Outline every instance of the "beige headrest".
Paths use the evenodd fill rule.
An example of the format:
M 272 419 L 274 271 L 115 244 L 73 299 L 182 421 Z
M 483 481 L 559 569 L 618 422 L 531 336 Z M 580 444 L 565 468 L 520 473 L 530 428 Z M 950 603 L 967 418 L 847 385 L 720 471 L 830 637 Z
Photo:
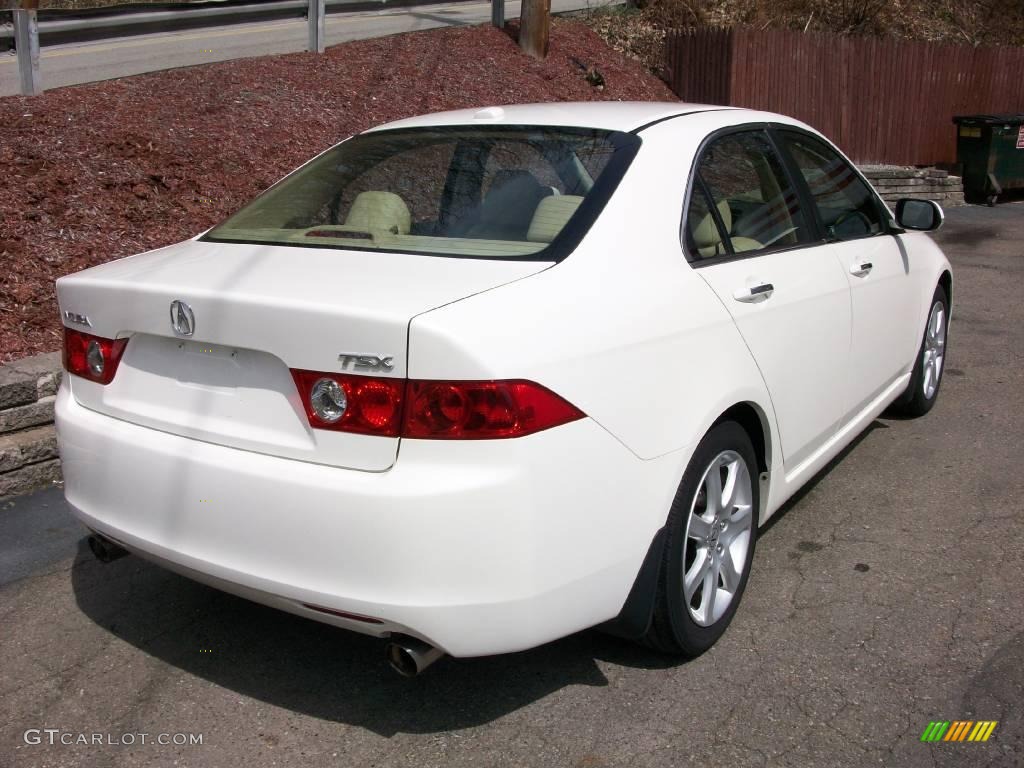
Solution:
M 694 229 L 692 233 L 695 245 L 699 248 L 706 248 L 718 245 L 722 240 L 721 236 L 710 212 L 708 212 Z M 717 207 L 727 233 L 731 231 L 732 222 L 731 211 L 726 200 L 723 200 Z
M 394 234 L 408 234 L 411 227 L 411 214 L 408 207 L 399 195 L 384 191 L 366 191 L 358 194 L 354 200 L 344 225 L 366 232 L 381 231 L 390 232 Z
M 527 241 L 549 243 L 556 237 L 576 211 L 583 200 L 583 196 L 567 195 L 547 196 L 541 199 L 535 211 L 528 230 Z

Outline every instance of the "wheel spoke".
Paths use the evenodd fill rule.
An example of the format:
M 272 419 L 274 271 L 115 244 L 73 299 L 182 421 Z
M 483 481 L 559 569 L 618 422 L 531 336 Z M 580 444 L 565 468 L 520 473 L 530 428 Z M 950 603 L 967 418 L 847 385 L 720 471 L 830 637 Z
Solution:
M 684 577 L 684 595 L 688 605 L 692 599 L 693 595 L 697 588 L 705 578 L 711 566 L 711 560 L 707 558 L 706 553 L 698 550 L 698 556 L 689 570 Z
M 738 587 L 741 574 L 734 561 L 732 554 L 731 547 L 727 545 L 724 548 L 720 561 L 720 572 L 722 579 L 724 589 L 733 594 Z
M 729 526 L 729 531 L 731 531 L 730 539 L 743 530 L 746 530 L 750 524 L 751 505 L 749 503 L 735 504 L 732 510 L 732 514 L 728 516 Z
M 706 541 L 711 534 L 712 530 L 711 522 L 706 521 L 697 511 L 691 512 L 689 527 L 689 537 L 701 541 Z
M 706 510 L 714 514 L 722 509 L 722 495 L 723 493 L 720 470 L 720 464 L 716 460 L 709 469 L 706 474 L 704 486 L 705 488 Z
M 717 568 L 710 568 L 704 578 L 700 607 L 705 621 L 710 624 L 714 621 L 714 609 L 717 596 L 719 575 Z
M 739 474 L 738 465 L 739 461 L 732 461 L 725 465 L 726 469 L 726 481 L 722 490 L 721 503 L 719 509 L 729 514 L 731 512 L 737 489 L 737 478 Z

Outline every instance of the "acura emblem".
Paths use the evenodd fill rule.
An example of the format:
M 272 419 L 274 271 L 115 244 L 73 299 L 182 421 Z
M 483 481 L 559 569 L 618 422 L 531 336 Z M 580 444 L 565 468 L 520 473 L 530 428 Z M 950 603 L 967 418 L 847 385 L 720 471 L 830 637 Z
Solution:
M 183 336 L 192 336 L 195 329 L 195 320 L 193 311 L 189 305 L 179 300 L 174 300 L 170 306 L 170 316 L 172 328 L 176 334 Z

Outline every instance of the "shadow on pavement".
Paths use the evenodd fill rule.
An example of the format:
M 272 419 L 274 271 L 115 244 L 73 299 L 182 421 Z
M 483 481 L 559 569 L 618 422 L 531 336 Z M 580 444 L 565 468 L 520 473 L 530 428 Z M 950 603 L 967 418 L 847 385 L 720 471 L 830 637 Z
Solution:
M 979 720 L 999 718 L 997 727 L 999 747 L 1006 753 L 1008 766 L 1014 758 L 1010 755 L 1024 756 L 1024 715 L 1021 711 L 1020 703 L 1024 690 L 1024 632 L 1018 632 L 990 655 L 979 672 L 972 677 L 963 694 L 962 709 L 957 712 L 957 717 Z
M 684 662 L 595 631 L 584 632 L 527 652 L 477 659 L 442 659 L 422 676 L 411 680 L 399 677 L 385 662 L 383 641 L 314 622 L 231 596 L 164 570 L 136 556 L 125 557 L 105 566 L 96 561 L 82 538 L 71 575 L 77 605 L 94 622 L 122 640 L 174 667 L 240 694 L 313 717 L 363 727 L 387 737 L 399 732 L 426 733 L 461 729 L 488 723 L 569 685 L 605 686 L 609 683 L 596 661 L 640 669 L 665 669 Z

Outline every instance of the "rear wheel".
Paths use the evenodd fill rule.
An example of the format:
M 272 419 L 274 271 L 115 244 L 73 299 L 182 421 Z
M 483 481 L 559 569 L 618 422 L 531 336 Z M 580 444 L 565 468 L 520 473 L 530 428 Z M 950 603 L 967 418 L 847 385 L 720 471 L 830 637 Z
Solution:
M 700 443 L 685 473 L 670 510 L 658 592 L 653 619 L 643 642 L 661 651 L 689 656 L 699 655 L 712 646 L 725 631 L 738 606 L 747 581 L 754 550 L 759 502 L 756 458 L 749 436 L 739 424 L 730 421 L 717 424 Z
M 914 417 L 922 416 L 930 411 L 937 398 L 945 367 L 949 310 L 948 298 L 942 286 L 938 286 L 934 293 L 926 327 L 907 391 L 901 397 L 890 410 L 899 415 Z

